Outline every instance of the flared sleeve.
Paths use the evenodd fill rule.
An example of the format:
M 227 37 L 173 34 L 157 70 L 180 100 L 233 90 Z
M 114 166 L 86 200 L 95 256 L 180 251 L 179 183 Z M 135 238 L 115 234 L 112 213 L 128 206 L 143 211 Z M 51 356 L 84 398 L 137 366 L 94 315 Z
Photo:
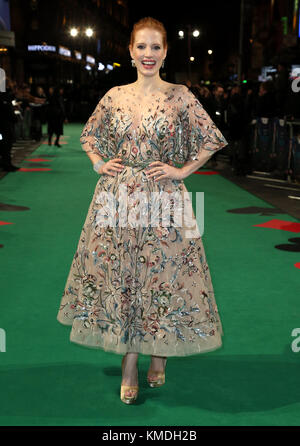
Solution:
M 228 143 L 224 136 L 212 120 L 200 102 L 196 97 L 186 86 L 182 86 L 182 90 L 180 94 L 179 103 L 179 121 L 177 127 L 177 140 L 175 161 L 182 163 L 195 160 L 202 150 L 211 152 L 211 156 L 228 144 Z
M 111 158 L 114 156 L 115 146 L 113 135 L 111 131 L 112 101 L 112 89 L 110 89 L 101 99 L 85 125 L 80 136 L 80 142 L 83 150 L 87 153 L 93 153 L 105 158 Z

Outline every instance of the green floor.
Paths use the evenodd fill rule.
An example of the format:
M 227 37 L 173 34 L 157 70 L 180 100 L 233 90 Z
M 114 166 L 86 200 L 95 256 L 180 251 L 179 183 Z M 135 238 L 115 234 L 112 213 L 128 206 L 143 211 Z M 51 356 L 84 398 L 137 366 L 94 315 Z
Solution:
M 6 332 L 6 350 L 1 353 L 0 382 L 1 392 L 0 425 L 101 426 L 133 425 L 180 426 L 300 425 L 300 354 L 292 351 L 292 330 L 300 326 L 300 269 L 294 266 L 300 259 L 300 253 L 277 250 L 274 245 L 288 243 L 288 238 L 297 237 L 297 233 L 254 226 L 275 219 L 296 222 L 287 214 L 264 215 L 231 213 L 226 210 L 253 206 L 272 207 L 219 175 L 205 175 L 193 174 L 184 181 L 189 191 L 205 191 L 205 228 L 203 240 L 224 332 L 222 349 L 200 355 L 168 358 L 166 370 L 166 384 L 162 388 L 152 389 L 147 386 L 146 379 L 149 357 L 140 354 L 139 361 L 140 395 L 136 405 L 128 406 L 120 401 L 121 363 L 122 356 L 100 350 L 88 349 L 69 341 L 70 327 L 62 326 L 56 318 L 66 279 L 98 177 L 92 169 L 90 160 L 80 147 L 79 135 L 83 125 L 65 125 L 64 145 L 60 148 L 43 144 L 27 159 L 51 156 L 45 166 L 53 170 L 44 172 L 9 172 L 0 182 L 0 203 L 29 207 L 21 211 L 1 210 L 0 221 L 13 223 L 0 226 L 1 286 L 1 303 L 0 326 Z M 22 168 L 30 164 L 24 160 Z

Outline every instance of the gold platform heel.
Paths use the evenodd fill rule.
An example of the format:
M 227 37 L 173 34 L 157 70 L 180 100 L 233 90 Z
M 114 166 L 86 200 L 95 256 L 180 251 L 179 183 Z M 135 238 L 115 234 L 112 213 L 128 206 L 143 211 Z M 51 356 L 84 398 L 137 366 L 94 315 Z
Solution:
M 149 370 L 147 376 L 147 381 L 150 387 L 161 387 L 164 383 L 165 385 L 165 372 Z M 167 357 L 164 357 L 164 368 L 166 367 Z
M 127 404 L 131 404 L 135 402 L 138 396 L 139 386 L 134 386 L 122 385 L 121 383 L 120 398 L 123 402 Z M 122 376 L 123 374 L 123 365 L 125 357 L 125 355 L 122 360 Z M 128 393 L 132 393 L 131 394 L 129 397 Z

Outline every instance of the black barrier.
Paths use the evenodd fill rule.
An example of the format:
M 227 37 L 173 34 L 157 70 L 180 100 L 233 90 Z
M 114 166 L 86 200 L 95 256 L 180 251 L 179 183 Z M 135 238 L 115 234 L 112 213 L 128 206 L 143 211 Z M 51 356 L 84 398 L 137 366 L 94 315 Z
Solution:
M 281 174 L 282 177 L 288 181 L 296 180 L 300 179 L 300 121 L 287 121 L 286 119 L 262 117 L 257 117 L 251 121 L 251 136 L 250 149 L 252 156 L 252 170 L 264 171 L 264 172 Z
M 255 119 L 255 126 L 254 139 L 252 147 L 252 167 L 255 169 L 270 172 L 272 169 L 273 138 L 274 124 L 273 120 L 270 118 L 260 117 Z
M 289 140 L 290 141 L 289 146 L 288 169 L 288 180 L 290 181 L 292 175 L 296 179 L 300 179 L 300 121 L 288 121 L 287 123 L 290 129 Z
M 282 174 L 287 173 L 288 160 L 289 150 L 289 129 L 285 119 L 274 118 L 274 129 L 273 154 L 274 168 L 277 172 Z

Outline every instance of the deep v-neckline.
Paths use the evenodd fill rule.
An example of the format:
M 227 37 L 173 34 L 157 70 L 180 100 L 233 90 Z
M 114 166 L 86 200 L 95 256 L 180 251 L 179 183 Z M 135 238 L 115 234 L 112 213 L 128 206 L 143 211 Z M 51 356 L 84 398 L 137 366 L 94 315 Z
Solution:
M 127 91 L 124 93 L 129 95 L 127 96 L 133 97 L 132 103 L 136 103 L 136 110 L 132 110 L 132 129 L 137 131 L 143 127 L 143 122 L 146 116 L 150 111 L 149 109 L 155 107 L 155 103 L 160 104 L 161 100 L 165 100 L 168 94 L 171 89 L 175 88 L 173 84 L 162 90 L 158 94 L 154 93 L 148 96 L 148 100 L 144 105 L 141 101 L 142 97 L 139 93 L 135 92 L 133 87 L 129 87 L 129 92 Z M 153 108 L 153 114 L 155 111 Z

